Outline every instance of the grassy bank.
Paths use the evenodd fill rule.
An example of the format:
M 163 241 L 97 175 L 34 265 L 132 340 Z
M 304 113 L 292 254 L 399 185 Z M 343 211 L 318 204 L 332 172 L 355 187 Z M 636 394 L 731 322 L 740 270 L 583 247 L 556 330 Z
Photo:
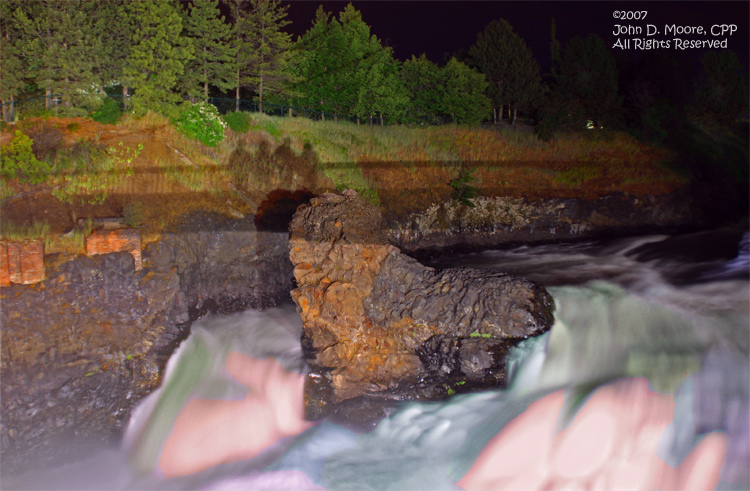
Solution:
M 399 126 L 380 127 L 343 122 L 273 117 L 260 114 L 236 114 L 231 117 L 245 123 L 236 131 L 227 128 L 223 141 L 210 148 L 178 131 L 167 118 L 150 113 L 143 118 L 125 117 L 116 125 L 106 125 L 82 118 L 29 120 L 0 132 L 0 142 L 6 159 L 10 148 L 19 150 L 13 158 L 35 158 L 46 175 L 34 174 L 34 183 L 22 175 L 2 177 L 2 237 L 18 239 L 46 236 L 49 247 L 80 253 L 82 241 L 53 239 L 74 227 L 80 217 L 121 216 L 154 237 L 185 213 L 198 209 L 238 216 L 265 210 L 277 200 L 303 191 L 312 194 L 353 188 L 391 214 L 403 214 L 452 197 L 456 189 L 449 184 L 460 178 L 480 195 L 534 198 L 595 198 L 618 190 L 636 194 L 663 194 L 686 184 L 687 178 L 666 166 L 673 157 L 668 151 L 651 148 L 622 133 L 592 133 L 559 137 L 544 143 L 528 132 L 476 127 L 447 126 L 418 128 Z M 31 138 L 33 144 L 24 157 L 16 130 Z

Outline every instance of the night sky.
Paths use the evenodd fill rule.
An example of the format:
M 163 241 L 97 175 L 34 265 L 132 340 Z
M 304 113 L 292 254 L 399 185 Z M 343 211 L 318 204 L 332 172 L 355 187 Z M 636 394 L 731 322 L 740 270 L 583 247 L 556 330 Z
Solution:
M 548 70 L 550 54 L 550 19 L 555 18 L 557 25 L 557 38 L 564 45 L 575 35 L 584 37 L 591 33 L 599 35 L 611 48 L 618 39 L 613 33 L 616 24 L 644 25 L 644 34 L 618 37 L 645 38 L 645 24 L 653 24 L 662 32 L 666 25 L 689 26 L 703 26 L 708 32 L 714 24 L 738 25 L 734 35 L 674 35 L 662 33 L 650 38 L 668 40 L 675 37 L 698 40 L 727 39 L 728 48 L 736 51 L 742 63 L 748 65 L 750 33 L 748 29 L 750 14 L 750 2 L 699 1 L 642 2 L 572 1 L 406 1 L 381 0 L 350 2 L 362 13 L 364 21 L 371 26 L 371 30 L 384 44 L 392 47 L 396 57 L 402 61 L 425 52 L 433 62 L 442 63 L 446 55 L 475 44 L 477 35 L 493 19 L 505 18 L 528 44 L 544 71 Z M 347 1 L 318 1 L 296 0 L 289 3 L 289 19 L 293 23 L 286 29 L 296 37 L 310 28 L 317 8 L 322 4 L 325 10 L 336 14 L 345 8 Z M 646 19 L 626 21 L 613 18 L 614 11 L 647 11 Z M 630 57 L 636 57 L 644 51 L 636 49 L 631 41 L 631 49 L 617 50 Z M 691 47 L 686 53 L 699 58 L 706 50 Z M 672 41 L 669 51 L 677 52 Z

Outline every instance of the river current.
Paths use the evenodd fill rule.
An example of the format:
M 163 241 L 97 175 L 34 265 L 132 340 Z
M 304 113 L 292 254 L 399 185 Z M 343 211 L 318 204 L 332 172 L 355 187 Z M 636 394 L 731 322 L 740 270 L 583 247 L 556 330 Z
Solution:
M 680 236 L 647 236 L 610 240 L 520 247 L 441 258 L 429 264 L 434 267 L 463 266 L 494 269 L 527 277 L 546 286 L 556 302 L 555 324 L 547 334 L 522 342 L 508 354 L 508 389 L 456 396 L 440 403 L 404 403 L 370 433 L 359 434 L 325 421 L 295 438 L 285 439 L 252 460 L 221 465 L 195 475 L 167 480 L 156 475 L 156 462 L 176 416 L 189 398 L 239 398 L 244 388 L 228 380 L 222 368 L 230 349 L 254 358 L 275 357 L 289 370 L 303 371 L 300 346 L 301 323 L 293 306 L 203 318 L 194 324 L 191 335 L 170 359 L 163 387 L 146 398 L 135 411 L 121 447 L 104 449 L 91 459 L 54 470 L 38 471 L 6 485 L 12 488 L 75 489 L 453 489 L 491 437 L 538 398 L 562 387 L 582 397 L 596 386 L 624 377 L 646 377 L 655 392 L 674 394 L 674 418 L 659 439 L 659 457 L 672 466 L 679 465 L 705 432 L 723 431 L 729 438 L 718 489 L 748 489 L 750 462 L 749 412 L 750 274 L 748 234 L 725 230 Z

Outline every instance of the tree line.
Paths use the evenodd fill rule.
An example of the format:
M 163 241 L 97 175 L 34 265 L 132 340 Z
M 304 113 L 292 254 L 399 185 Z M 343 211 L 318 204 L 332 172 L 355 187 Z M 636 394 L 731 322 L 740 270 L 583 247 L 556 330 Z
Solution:
M 211 94 L 233 95 L 238 105 L 242 94 L 252 93 L 263 111 L 263 103 L 280 103 L 382 123 L 437 124 L 449 122 L 473 124 L 522 117 L 535 120 L 539 133 L 551 134 L 559 130 L 628 126 L 657 137 L 669 118 L 688 116 L 727 124 L 735 121 L 747 112 L 747 80 L 735 53 L 727 50 L 706 53 L 700 73 L 685 72 L 690 65 L 673 52 L 648 55 L 637 62 L 615 58 L 599 36 L 575 37 L 563 47 L 556 39 L 554 19 L 550 31 L 551 68 L 545 75 L 525 42 L 505 19 L 494 20 L 478 36 L 475 44 L 438 65 L 422 54 L 401 62 L 394 58 L 392 49 L 381 42 L 351 4 L 335 15 L 319 7 L 310 29 L 296 40 L 286 31 L 288 7 L 275 0 L 193 0 L 184 3 L 176 0 L 5 0 L 0 3 L 0 99 L 5 103 L 32 92 L 59 93 L 71 114 L 115 87 L 126 96 L 132 92 L 133 110 L 140 115 L 151 109 L 170 115 L 182 100 L 207 100 Z

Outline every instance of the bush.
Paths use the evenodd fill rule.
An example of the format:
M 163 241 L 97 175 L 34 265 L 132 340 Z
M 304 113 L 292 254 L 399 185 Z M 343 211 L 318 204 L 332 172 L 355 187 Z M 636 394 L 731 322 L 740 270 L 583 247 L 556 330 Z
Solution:
M 36 158 L 32 149 L 33 143 L 32 139 L 19 130 L 17 130 L 13 139 L 9 144 L 0 148 L 0 175 L 9 178 L 19 178 L 37 184 L 44 182 L 49 176 L 51 172 L 51 165 L 41 161 Z
M 106 97 L 103 102 L 96 112 L 91 115 L 91 118 L 96 121 L 105 124 L 116 124 L 122 115 L 120 105 L 114 98 Z
M 478 189 L 471 184 L 477 179 L 473 175 L 474 169 L 464 169 L 459 173 L 459 177 L 450 181 L 449 184 L 454 190 L 453 199 L 460 202 L 469 207 L 474 207 L 475 205 L 471 200 L 477 197 L 478 193 Z
M 244 133 L 248 132 L 251 127 L 252 123 L 252 119 L 249 113 L 239 112 L 230 112 L 224 115 L 224 120 L 228 125 L 232 131 L 239 133 Z
M 189 137 L 197 139 L 207 146 L 214 146 L 224 138 L 224 129 L 227 125 L 221 118 L 215 106 L 202 102 L 194 105 L 180 116 L 176 121 L 177 127 L 185 134 Z
M 32 148 L 33 152 L 36 158 L 47 162 L 52 162 L 55 158 L 62 142 L 63 136 L 62 132 L 57 128 L 51 124 L 46 122 L 35 121 L 23 125 L 22 130 L 33 141 Z

